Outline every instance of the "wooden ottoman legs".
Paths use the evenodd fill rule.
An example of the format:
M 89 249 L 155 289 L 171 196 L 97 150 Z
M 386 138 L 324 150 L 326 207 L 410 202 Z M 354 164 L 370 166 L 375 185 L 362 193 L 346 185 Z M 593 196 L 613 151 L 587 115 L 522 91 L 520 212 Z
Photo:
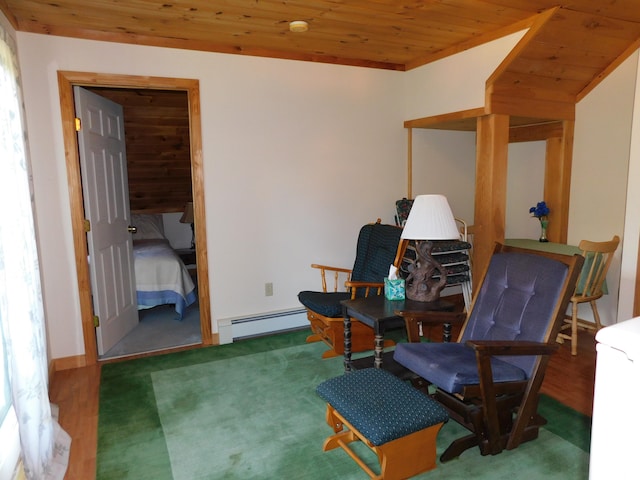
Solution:
M 322 451 L 326 451 L 341 447 L 372 479 L 381 480 L 402 480 L 436 468 L 436 436 L 444 423 L 439 423 L 397 439 L 378 446 L 374 445 L 356 429 L 346 421 L 342 415 L 329 404 L 327 406 L 326 419 L 328 424 L 336 433 L 325 440 Z M 377 455 L 381 470 L 379 475 L 372 471 L 347 444 L 358 440 L 362 441 Z M 345 425 L 349 430 L 344 430 Z

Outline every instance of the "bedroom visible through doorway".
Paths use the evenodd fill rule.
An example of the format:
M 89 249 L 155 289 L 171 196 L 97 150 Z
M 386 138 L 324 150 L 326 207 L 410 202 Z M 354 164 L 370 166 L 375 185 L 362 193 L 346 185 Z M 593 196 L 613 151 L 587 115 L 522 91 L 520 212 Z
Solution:
M 198 245 L 206 246 L 206 233 L 203 186 L 201 137 L 199 95 L 199 85 L 197 80 L 143 77 L 75 72 L 58 72 L 60 93 L 68 177 L 70 188 L 70 200 L 76 257 L 81 312 L 83 320 L 83 331 L 85 342 L 85 359 L 87 364 L 94 364 L 98 359 L 95 343 L 95 332 L 92 321 L 93 311 L 87 262 L 86 242 L 84 238 L 84 219 L 77 142 L 73 128 L 74 118 L 72 87 L 78 85 L 93 88 L 98 86 L 110 89 L 127 89 L 179 91 L 186 95 L 189 114 L 187 136 L 189 144 L 192 194 L 194 207 L 195 239 L 195 250 L 198 285 L 197 294 L 200 322 L 201 344 L 208 345 L 217 343 L 212 334 L 210 312 L 208 276 L 208 262 L 205 248 L 198 249 Z M 184 207 L 173 206 L 174 210 L 162 213 L 180 215 L 179 209 Z M 166 209 L 166 206 L 157 206 L 156 213 Z

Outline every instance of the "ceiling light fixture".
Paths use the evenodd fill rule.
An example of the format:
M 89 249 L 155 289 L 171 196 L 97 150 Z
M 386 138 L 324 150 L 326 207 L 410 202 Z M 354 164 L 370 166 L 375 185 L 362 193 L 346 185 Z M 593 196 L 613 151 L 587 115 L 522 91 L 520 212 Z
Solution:
M 307 22 L 305 21 L 299 20 L 297 21 L 293 21 L 289 23 L 289 28 L 291 32 L 298 33 L 305 32 L 307 31 L 309 26 Z

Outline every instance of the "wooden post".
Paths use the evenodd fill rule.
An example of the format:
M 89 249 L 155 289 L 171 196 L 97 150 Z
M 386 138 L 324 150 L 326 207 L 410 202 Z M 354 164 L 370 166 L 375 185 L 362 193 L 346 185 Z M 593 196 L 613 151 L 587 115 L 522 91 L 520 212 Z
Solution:
M 408 175 L 407 179 L 408 183 L 407 188 L 407 198 L 410 199 L 412 198 L 412 132 L 413 128 L 407 128 L 408 136 L 408 154 L 407 167 Z
M 505 223 L 508 149 L 509 135 L 509 116 L 501 114 L 490 114 L 478 117 L 477 124 L 475 213 L 474 218 L 474 251 L 473 274 L 475 278 L 479 278 L 480 272 L 484 271 L 492 254 L 496 241 L 503 242 L 505 235 Z
M 550 208 L 548 235 L 549 241 L 563 243 L 567 243 L 571 176 L 574 127 L 574 120 L 563 121 L 562 136 L 549 138 L 546 143 L 545 175 L 544 182 L 544 199 Z

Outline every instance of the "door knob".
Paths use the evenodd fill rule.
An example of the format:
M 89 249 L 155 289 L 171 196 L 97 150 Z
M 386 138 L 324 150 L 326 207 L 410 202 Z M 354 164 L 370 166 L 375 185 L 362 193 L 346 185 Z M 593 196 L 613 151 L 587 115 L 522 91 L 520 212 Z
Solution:
M 133 234 L 137 233 L 137 227 L 133 226 L 128 226 L 128 232 L 132 233 Z

